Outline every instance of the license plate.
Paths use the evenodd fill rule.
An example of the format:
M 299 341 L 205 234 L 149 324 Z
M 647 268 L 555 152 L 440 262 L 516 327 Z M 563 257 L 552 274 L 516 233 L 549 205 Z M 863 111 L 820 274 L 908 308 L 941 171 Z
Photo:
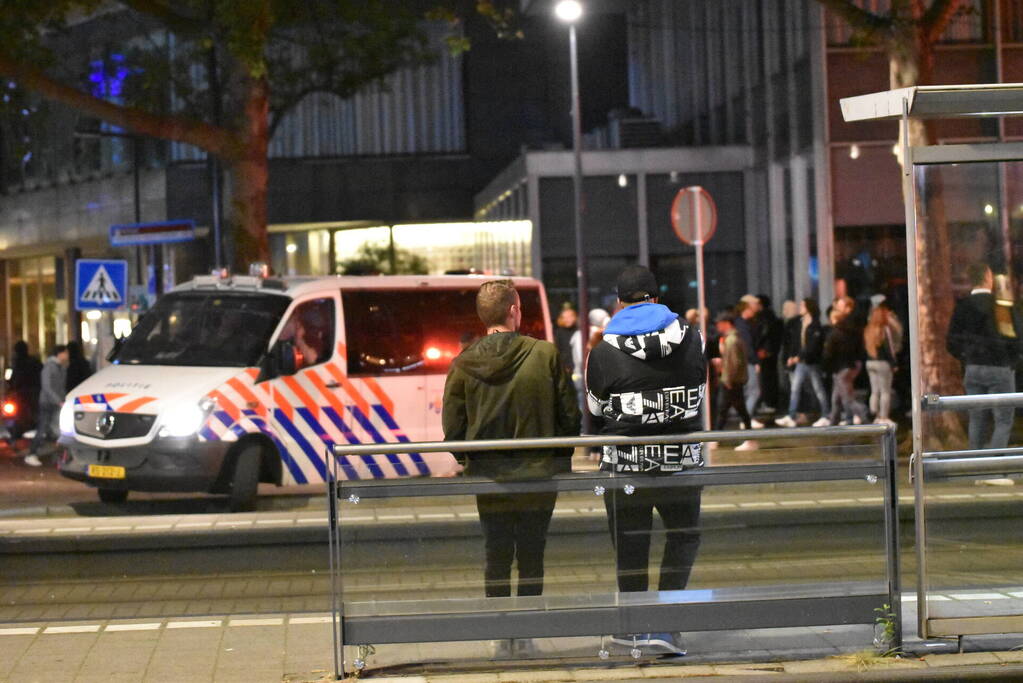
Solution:
M 94 465 L 88 465 L 88 475 L 95 478 L 116 479 L 125 479 L 126 475 L 126 471 L 124 467 L 120 466 Z

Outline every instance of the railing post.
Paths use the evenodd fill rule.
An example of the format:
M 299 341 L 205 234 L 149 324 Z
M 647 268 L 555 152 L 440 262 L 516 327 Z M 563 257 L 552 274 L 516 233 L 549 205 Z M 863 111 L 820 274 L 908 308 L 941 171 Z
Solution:
M 894 648 L 901 650 L 903 638 L 901 603 L 901 578 L 899 560 L 900 555 L 899 522 L 899 510 L 896 429 L 890 426 L 888 430 L 881 438 L 882 454 L 885 467 L 886 477 L 884 484 L 884 499 L 886 560 L 889 600 L 889 610 L 894 621 Z

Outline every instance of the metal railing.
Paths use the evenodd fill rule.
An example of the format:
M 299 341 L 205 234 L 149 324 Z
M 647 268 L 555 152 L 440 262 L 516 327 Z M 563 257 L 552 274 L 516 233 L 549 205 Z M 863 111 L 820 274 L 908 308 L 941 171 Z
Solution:
M 911 470 L 913 477 L 916 521 L 916 532 L 918 629 L 921 637 L 959 637 L 978 634 L 1016 632 L 1023 629 L 1023 613 L 1016 615 L 990 615 L 979 609 L 975 613 L 947 618 L 932 617 L 927 599 L 930 584 L 927 553 L 928 541 L 924 485 L 929 482 L 972 477 L 1004 476 L 1023 473 L 1023 448 L 966 449 L 922 452 L 918 462 L 915 458 Z M 925 411 L 963 411 L 1001 407 L 1023 407 L 1023 392 L 1010 393 L 943 396 L 932 394 L 923 395 L 920 406 Z M 962 608 L 969 602 L 961 602 L 957 607 Z
M 486 451 L 693 443 L 747 439 L 750 432 L 730 431 L 639 437 L 604 436 L 440 442 L 334 445 L 327 489 L 330 531 L 329 538 L 334 636 L 335 674 L 345 676 L 344 645 L 598 635 L 625 632 L 696 631 L 875 623 L 879 607 L 887 605 L 894 623 L 894 647 L 901 647 L 899 551 L 895 429 L 878 425 L 842 427 L 761 430 L 755 436 L 762 445 L 772 441 L 791 440 L 834 443 L 851 437 L 877 444 L 880 457 L 789 463 L 710 466 L 661 477 L 604 473 L 557 474 L 550 480 L 503 482 L 471 478 L 410 479 L 341 481 L 340 458 L 383 454 Z M 822 587 L 790 586 L 788 591 L 745 588 L 713 591 L 698 598 L 667 592 L 653 600 L 640 594 L 616 593 L 611 601 L 592 600 L 592 596 L 550 596 L 445 600 L 404 600 L 370 610 L 355 609 L 345 600 L 342 543 L 343 516 L 340 506 L 365 500 L 547 491 L 588 491 L 601 495 L 614 490 L 630 494 L 638 487 L 682 487 L 848 481 L 882 483 L 884 581 L 832 584 Z

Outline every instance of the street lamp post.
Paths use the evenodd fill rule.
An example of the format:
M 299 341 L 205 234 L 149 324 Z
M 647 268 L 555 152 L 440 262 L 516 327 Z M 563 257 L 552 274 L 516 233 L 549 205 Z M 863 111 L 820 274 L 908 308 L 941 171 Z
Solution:
M 569 32 L 573 142 L 573 188 L 574 206 L 573 217 L 577 274 L 578 326 L 582 354 L 585 359 L 586 344 L 589 340 L 589 320 L 587 263 L 582 233 L 583 175 L 582 169 L 581 120 L 576 33 L 575 25 L 582 15 L 582 5 L 576 0 L 561 0 L 555 6 L 555 15 L 562 21 L 568 24 Z M 583 432 L 587 434 L 590 430 L 590 418 L 584 402 L 582 418 Z

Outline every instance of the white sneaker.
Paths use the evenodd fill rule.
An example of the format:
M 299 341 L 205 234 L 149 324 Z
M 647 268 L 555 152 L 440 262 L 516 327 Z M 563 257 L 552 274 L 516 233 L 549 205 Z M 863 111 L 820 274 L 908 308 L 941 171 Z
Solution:
M 854 425 L 859 425 L 863 424 L 863 422 L 862 418 L 858 415 L 854 415 L 852 423 Z
M 849 424 L 848 420 L 844 420 L 843 418 L 838 424 L 838 426 L 845 426 L 849 425 Z
M 754 451 L 758 450 L 758 442 L 751 440 L 746 440 L 734 448 L 735 451 Z
M 24 457 L 24 462 L 25 464 L 32 467 L 39 467 L 43 465 L 42 461 L 34 454 L 30 454 Z
M 831 426 L 831 420 L 827 417 L 821 417 L 811 425 L 817 427 L 826 427 Z
M 797 425 L 796 421 L 791 418 L 791 417 L 787 415 L 775 420 L 775 425 L 780 427 L 795 428 Z
M 752 417 L 751 421 L 751 425 L 753 429 L 763 429 L 766 424 Z

